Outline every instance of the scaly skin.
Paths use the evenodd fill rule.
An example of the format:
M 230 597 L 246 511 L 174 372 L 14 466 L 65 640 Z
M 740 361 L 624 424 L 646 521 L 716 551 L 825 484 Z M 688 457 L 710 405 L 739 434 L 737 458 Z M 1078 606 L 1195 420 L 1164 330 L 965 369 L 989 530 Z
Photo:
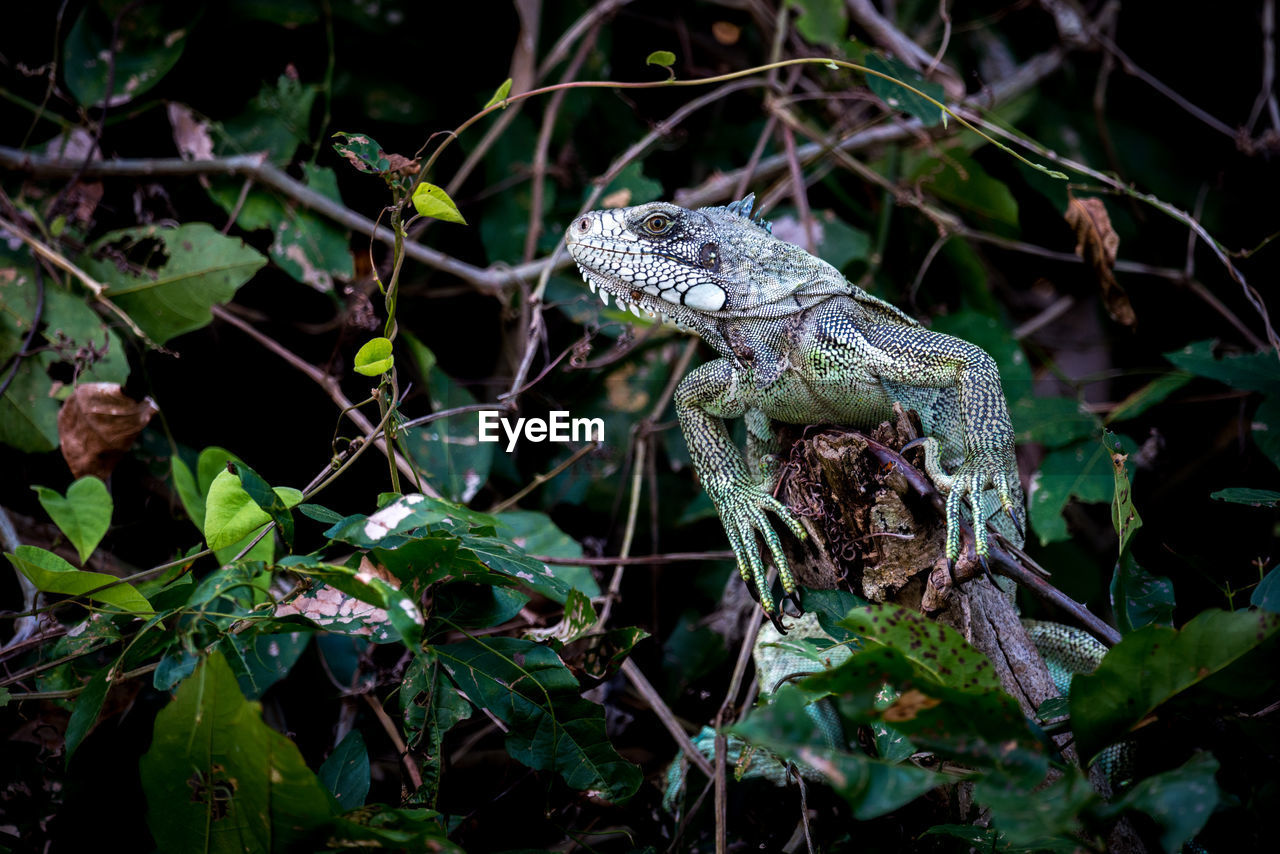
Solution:
M 953 562 L 959 556 L 961 519 L 966 504 L 975 519 L 985 520 L 1002 506 L 1008 515 L 994 518 L 1001 532 L 1020 545 L 1025 509 L 1014 454 L 1014 437 L 996 365 L 980 347 L 929 329 L 850 283 L 831 265 L 772 235 L 766 222 L 750 219 L 753 195 L 731 205 L 691 210 L 660 202 L 622 209 L 591 212 L 575 220 L 566 233 L 567 247 L 589 285 L 607 305 L 609 295 L 637 315 L 659 315 L 699 334 L 723 357 L 693 369 L 676 390 L 675 405 L 697 475 L 719 512 L 743 578 L 775 625 L 782 629 L 755 538 L 759 534 L 774 558 L 786 596 L 799 606 L 797 586 L 767 514 L 772 513 L 800 538 L 805 534 L 795 515 L 771 495 L 777 469 L 770 421 L 798 424 L 827 423 L 869 428 L 890 417 L 894 401 L 919 413 L 925 429 L 926 470 L 947 496 L 946 557 Z M 750 467 L 730 439 L 723 419 L 746 418 Z M 984 559 L 988 549 L 985 524 L 976 524 L 975 552 Z

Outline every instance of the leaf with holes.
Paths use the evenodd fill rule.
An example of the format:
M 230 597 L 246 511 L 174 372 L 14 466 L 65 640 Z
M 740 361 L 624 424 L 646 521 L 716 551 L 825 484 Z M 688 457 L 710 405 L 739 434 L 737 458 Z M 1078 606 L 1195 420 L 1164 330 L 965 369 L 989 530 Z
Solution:
M 86 271 L 107 285 L 106 296 L 134 319 L 147 335 L 162 345 L 175 336 L 204 327 L 212 320 L 211 306 L 225 304 L 266 262 L 265 257 L 239 240 L 221 235 L 210 224 L 196 222 L 170 229 L 154 225 L 110 232 L 90 246 L 90 256 L 83 261 Z
M 330 796 L 303 759 L 295 743 L 265 724 L 258 704 L 244 699 L 232 670 L 221 653 L 213 653 L 180 686 L 174 699 L 156 715 L 152 745 L 140 762 L 141 780 L 148 807 L 146 819 L 160 851 L 278 851 L 298 849 L 313 829 L 330 820 Z

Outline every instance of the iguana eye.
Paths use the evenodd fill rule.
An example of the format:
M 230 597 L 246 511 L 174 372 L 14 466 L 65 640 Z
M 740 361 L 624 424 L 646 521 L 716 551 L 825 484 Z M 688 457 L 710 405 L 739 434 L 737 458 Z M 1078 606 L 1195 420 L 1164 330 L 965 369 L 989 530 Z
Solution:
M 714 243 L 707 243 L 702 245 L 699 255 L 699 261 L 703 268 L 710 270 L 714 272 L 719 270 L 720 262 L 720 257 L 718 251 L 718 245 Z
M 655 213 L 646 218 L 643 222 L 643 226 L 648 233 L 656 236 L 664 234 L 669 231 L 672 225 L 672 221 L 670 217 L 664 214 L 659 213 Z

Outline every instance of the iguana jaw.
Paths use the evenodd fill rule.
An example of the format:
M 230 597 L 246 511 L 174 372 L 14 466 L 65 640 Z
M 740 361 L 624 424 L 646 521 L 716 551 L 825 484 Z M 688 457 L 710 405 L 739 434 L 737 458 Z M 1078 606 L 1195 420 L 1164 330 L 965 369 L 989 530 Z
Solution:
M 583 280 L 593 293 L 597 294 L 605 306 L 609 306 L 609 295 L 613 296 L 620 310 L 629 311 L 638 318 L 659 319 L 683 329 L 693 329 L 700 332 L 710 325 L 697 312 L 680 305 L 673 304 L 639 289 L 636 285 L 609 274 L 592 269 L 580 259 L 575 249 L 583 246 L 568 240 L 569 253 L 574 257 Z

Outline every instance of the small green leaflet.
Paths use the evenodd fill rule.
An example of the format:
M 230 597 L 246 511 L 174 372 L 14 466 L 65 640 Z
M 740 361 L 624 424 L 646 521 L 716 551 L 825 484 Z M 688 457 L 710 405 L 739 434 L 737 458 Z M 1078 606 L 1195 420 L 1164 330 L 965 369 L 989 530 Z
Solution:
M 390 371 L 394 363 L 392 351 L 392 342 L 383 336 L 371 340 L 360 348 L 355 357 L 354 368 L 356 372 L 366 376 L 377 376 L 385 372 Z
M 505 102 L 510 93 L 513 82 L 512 78 L 507 78 L 498 88 L 490 99 L 486 103 L 483 108 L 485 110 Z
M 676 60 L 676 56 L 672 51 L 659 50 L 650 53 L 646 59 L 646 65 L 655 65 L 669 69 L 673 65 Z
M 422 216 L 465 225 L 467 224 L 456 205 L 444 189 L 423 180 L 414 191 L 412 199 L 416 211 Z

